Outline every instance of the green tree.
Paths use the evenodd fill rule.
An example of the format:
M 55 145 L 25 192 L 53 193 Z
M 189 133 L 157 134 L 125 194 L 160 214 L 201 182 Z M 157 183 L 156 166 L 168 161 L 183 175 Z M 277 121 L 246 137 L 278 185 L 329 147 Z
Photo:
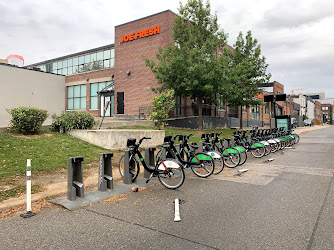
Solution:
M 248 31 L 245 40 L 241 31 L 239 34 L 236 42 L 234 45 L 234 50 L 225 50 L 225 53 L 230 55 L 232 60 L 230 64 L 229 76 L 230 82 L 226 92 L 226 98 L 229 106 L 240 107 L 240 127 L 242 130 L 242 107 L 244 106 L 248 107 L 251 105 L 259 105 L 263 103 L 254 97 L 262 92 L 262 90 L 257 88 L 259 84 L 269 81 L 271 75 L 266 73 L 268 65 L 265 60 L 265 56 L 261 56 L 261 47 L 258 43 L 258 40 L 252 37 L 251 31 Z
M 148 67 L 150 67 L 156 78 L 162 85 L 161 89 L 173 89 L 176 96 L 189 97 L 197 100 L 199 111 L 199 130 L 203 130 L 202 104 L 204 100 L 209 104 L 217 102 L 216 94 L 222 92 L 226 74 L 224 67 L 227 68 L 227 58 L 224 56 L 217 57 L 217 48 L 226 46 L 226 36 L 223 31 L 219 28 L 216 15 L 211 15 L 210 3 L 203 4 L 203 0 L 189 0 L 184 6 L 180 2 L 179 14 L 176 18 L 173 28 L 173 38 L 175 42 L 166 48 L 160 48 L 156 56 L 158 62 L 144 58 Z
M 164 128 L 166 124 L 165 120 L 169 117 L 168 116 L 169 111 L 173 109 L 175 105 L 174 96 L 174 90 L 168 90 L 168 91 L 160 93 L 160 95 L 154 97 L 151 101 L 154 106 L 148 110 L 152 114 L 149 116 L 149 120 L 157 122 L 157 126 L 159 130 Z

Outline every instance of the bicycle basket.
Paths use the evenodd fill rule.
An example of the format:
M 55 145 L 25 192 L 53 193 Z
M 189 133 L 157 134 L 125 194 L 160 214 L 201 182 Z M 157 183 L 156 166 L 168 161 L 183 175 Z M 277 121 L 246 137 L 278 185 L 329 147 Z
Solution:
M 134 138 L 129 138 L 127 141 L 127 147 L 130 148 L 134 148 L 136 143 L 136 139 Z
M 172 139 L 172 136 L 165 136 L 164 141 L 164 143 L 171 143 Z

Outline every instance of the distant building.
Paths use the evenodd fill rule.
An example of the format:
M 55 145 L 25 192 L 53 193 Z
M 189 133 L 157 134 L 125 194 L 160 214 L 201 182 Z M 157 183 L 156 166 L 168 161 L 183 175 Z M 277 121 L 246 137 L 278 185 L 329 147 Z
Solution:
M 333 109 L 331 104 L 321 104 L 321 108 L 323 116 L 323 122 L 325 123 L 334 124 L 332 123 L 333 115 Z
M 322 100 L 320 99 L 325 99 L 325 92 L 322 92 L 318 93 L 309 93 L 303 94 L 310 97 L 313 99 L 318 99 Z
M 6 59 L 8 62 L 8 64 L 15 65 L 20 67 L 24 66 L 24 58 L 22 56 L 18 55 L 10 55 L 6 57 Z
M 300 107 L 299 112 L 299 116 L 302 116 L 306 115 L 306 96 L 305 96 L 301 94 L 297 95 L 288 95 L 288 100 L 292 101 L 297 104 L 299 104 Z
M 307 97 L 306 100 L 306 116 L 309 118 L 307 119 L 312 119 L 316 118 L 314 116 L 315 102 L 311 97 Z

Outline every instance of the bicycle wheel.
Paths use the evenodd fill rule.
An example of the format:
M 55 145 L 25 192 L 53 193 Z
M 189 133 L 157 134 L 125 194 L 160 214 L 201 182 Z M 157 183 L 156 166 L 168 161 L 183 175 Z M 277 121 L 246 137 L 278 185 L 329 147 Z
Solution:
M 159 167 L 158 178 L 161 184 L 167 188 L 170 189 L 176 189 L 180 187 L 184 182 L 185 178 L 185 174 L 182 166 L 180 166 L 178 162 L 176 160 L 172 159 L 168 159 L 168 160 L 162 162 Z
M 232 148 L 228 148 L 223 151 L 224 164 L 225 162 L 226 167 L 230 168 L 234 168 L 237 167 L 240 163 L 240 154 L 238 150 Z
M 132 181 L 136 181 L 135 180 L 138 176 L 140 170 L 140 166 L 138 161 L 136 157 L 134 156 L 130 156 L 129 169 L 130 173 L 132 177 Z M 123 177 L 124 175 L 124 160 L 125 156 L 123 155 L 120 160 L 119 163 L 119 171 L 121 176 Z
M 256 147 L 258 148 L 253 149 L 255 148 L 251 148 L 251 154 L 256 158 L 260 158 L 264 156 L 266 148 L 265 150 L 265 147 Z
M 215 172 L 211 173 L 216 175 L 222 172 L 224 168 L 225 164 L 224 166 L 224 161 L 223 156 L 220 152 L 216 151 L 209 151 L 211 152 L 207 152 L 214 160 L 214 171 Z
M 239 154 L 240 161 L 239 165 L 243 165 L 246 162 L 247 158 L 247 153 L 246 149 L 240 146 L 236 146 L 236 147 L 233 148 L 237 150 L 238 150 Z
M 191 169 L 195 175 L 202 178 L 206 178 L 208 177 L 214 172 L 215 166 L 213 158 L 209 155 L 208 154 L 198 153 L 192 158 L 192 162 L 196 162 L 197 163 L 199 159 L 200 165 L 191 165 Z

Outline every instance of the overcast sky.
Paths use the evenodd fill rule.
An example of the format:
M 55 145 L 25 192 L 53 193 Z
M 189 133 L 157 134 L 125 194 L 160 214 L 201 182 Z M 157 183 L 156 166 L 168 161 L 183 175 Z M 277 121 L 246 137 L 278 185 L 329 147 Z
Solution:
M 285 85 L 285 92 L 290 93 L 291 89 L 306 88 L 302 93 L 321 92 L 326 92 L 326 98 L 334 97 L 334 78 L 333 74 L 334 60 L 334 0 L 236 0 L 230 1 L 210 0 L 212 13 L 217 13 L 219 25 L 229 35 L 228 44 L 233 45 L 240 30 L 245 34 L 248 30 L 252 31 L 253 37 L 257 38 L 261 46 L 263 55 L 269 65 L 268 70 L 272 75 L 271 81 L 277 81 Z M 179 0 L 160 1 L 154 0 L 124 0 L 120 1 L 110 0 L 45 0 L 41 1 L 25 0 L 0 0 L 0 60 L 11 54 L 17 54 L 24 57 L 26 65 L 109 44 L 114 43 L 114 26 L 163 11 L 169 9 L 178 14 Z

